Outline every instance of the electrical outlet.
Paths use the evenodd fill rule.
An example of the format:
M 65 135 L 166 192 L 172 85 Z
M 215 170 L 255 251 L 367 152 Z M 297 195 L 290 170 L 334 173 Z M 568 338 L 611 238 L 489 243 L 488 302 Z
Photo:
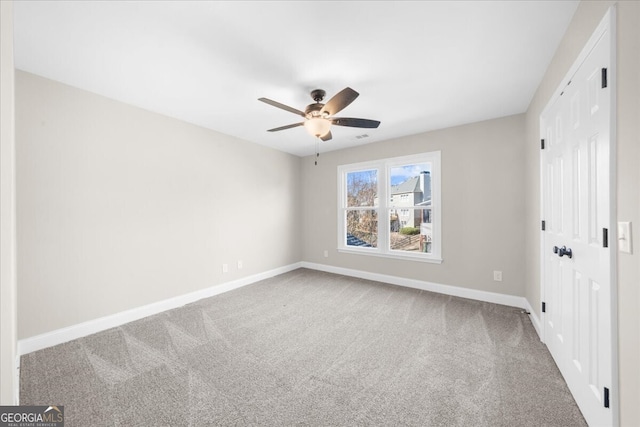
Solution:
M 329 253 L 328 250 L 324 250 L 324 257 L 327 258 L 329 257 Z
M 502 281 L 502 271 L 493 271 L 493 275 L 494 281 Z
M 237 266 L 238 270 L 242 269 L 243 268 L 243 264 L 242 260 L 238 260 L 237 262 Z
M 228 271 L 228 263 L 227 265 L 226 263 L 222 265 L 222 271 L 223 273 L 227 273 Z

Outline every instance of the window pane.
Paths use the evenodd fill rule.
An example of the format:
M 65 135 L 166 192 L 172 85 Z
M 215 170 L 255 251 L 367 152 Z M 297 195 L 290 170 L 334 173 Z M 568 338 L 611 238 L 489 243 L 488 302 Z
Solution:
M 348 210 L 347 215 L 346 242 L 347 246 L 373 247 L 377 247 L 378 235 L 378 225 L 377 210 Z
M 419 164 L 412 164 L 395 167 L 390 168 L 390 180 L 389 184 L 390 188 L 390 207 L 411 206 L 425 206 L 431 202 L 431 163 L 421 163 Z
M 420 163 L 418 164 L 409 164 L 390 168 L 389 182 L 390 194 L 389 212 L 390 224 L 390 249 L 394 250 L 430 253 L 432 240 L 431 223 L 431 163 Z M 423 209 L 414 209 L 419 206 Z
M 363 171 L 359 171 L 347 173 L 347 207 L 361 207 L 365 206 L 369 207 L 377 206 L 377 170 L 365 170 Z
M 423 209 L 391 208 L 389 211 L 390 225 L 390 249 L 394 250 L 431 253 L 432 240 L 431 207 Z

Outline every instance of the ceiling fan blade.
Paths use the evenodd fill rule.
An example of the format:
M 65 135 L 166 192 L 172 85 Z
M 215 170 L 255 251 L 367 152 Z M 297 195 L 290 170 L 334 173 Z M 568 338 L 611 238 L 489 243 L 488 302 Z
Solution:
M 296 109 L 280 103 L 269 99 L 267 98 L 259 98 L 258 100 L 268 104 L 276 107 L 293 113 L 299 115 L 303 117 L 305 117 L 305 113 L 301 111 Z
M 336 114 L 343 109 L 353 102 L 359 95 L 359 93 L 352 89 L 347 87 L 332 97 L 324 106 L 320 112 L 327 112 L 331 116 Z
M 272 132 L 284 130 L 300 126 L 304 125 L 304 122 L 300 122 L 302 123 L 297 123 L 283 126 L 267 130 L 269 131 L 267 132 Z
M 333 118 L 331 120 L 332 124 L 342 126 L 352 127 L 367 128 L 376 128 L 380 125 L 380 121 L 366 119 L 356 118 Z
M 332 135 L 330 130 L 328 133 L 321 137 L 319 138 L 323 141 L 327 141 L 332 139 Z

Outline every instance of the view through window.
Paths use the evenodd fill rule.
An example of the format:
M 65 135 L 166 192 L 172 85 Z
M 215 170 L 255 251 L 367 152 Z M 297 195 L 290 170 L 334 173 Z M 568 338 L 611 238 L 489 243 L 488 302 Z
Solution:
M 417 164 L 409 164 L 390 168 L 389 184 L 390 194 L 388 209 L 390 245 L 390 250 L 413 251 L 431 253 L 431 244 L 433 239 L 431 224 L 431 163 L 421 163 Z
M 377 170 L 364 170 L 347 173 L 347 212 L 346 216 L 347 228 L 347 245 L 353 246 L 370 247 L 377 247 L 378 243 L 378 191 Z

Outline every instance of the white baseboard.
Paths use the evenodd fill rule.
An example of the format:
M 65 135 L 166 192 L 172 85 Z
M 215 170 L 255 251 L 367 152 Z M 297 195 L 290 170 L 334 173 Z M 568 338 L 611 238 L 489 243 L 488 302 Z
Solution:
M 466 288 L 418 280 L 351 269 L 307 262 L 302 262 L 302 267 L 327 272 L 376 281 L 433 292 L 454 296 L 476 300 L 521 308 L 526 309 L 529 305 L 527 300 L 523 297 L 521 297 Z
M 232 290 L 303 267 L 301 262 L 293 264 L 211 287 L 154 303 L 85 322 L 24 339 L 18 340 L 18 356 L 63 343 L 99 332 L 172 309 Z
M 527 305 L 526 310 L 530 313 L 530 317 L 533 325 L 541 341 L 545 341 L 543 340 L 541 324 L 540 320 L 533 309 L 532 308 L 528 300 L 525 299 Z

